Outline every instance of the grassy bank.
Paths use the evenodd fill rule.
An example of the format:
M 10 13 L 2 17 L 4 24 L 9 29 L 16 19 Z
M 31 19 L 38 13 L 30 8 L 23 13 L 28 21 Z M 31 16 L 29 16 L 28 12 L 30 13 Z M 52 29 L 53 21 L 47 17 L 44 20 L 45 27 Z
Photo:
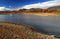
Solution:
M 0 22 L 0 39 L 58 39 L 52 36 L 46 35 L 36 31 L 27 25 L 20 24 L 12 23 L 4 22 Z

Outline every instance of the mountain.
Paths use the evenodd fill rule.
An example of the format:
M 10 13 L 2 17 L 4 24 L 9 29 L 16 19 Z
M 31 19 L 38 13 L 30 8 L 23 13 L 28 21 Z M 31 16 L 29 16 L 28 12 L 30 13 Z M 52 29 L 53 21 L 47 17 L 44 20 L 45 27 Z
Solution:
M 9 13 L 10 14 L 11 13 L 15 14 L 15 13 L 60 13 L 60 6 L 52 6 L 46 9 L 43 9 L 38 7 L 38 8 L 30 8 L 30 9 L 26 9 L 26 8 L 21 9 L 21 8 L 20 9 L 18 8 L 18 9 L 8 9 L 8 8 L 1 7 L 1 9 L 0 9 L 1 11 L 0 12 L 1 15 L 2 13 L 5 14 L 5 13 Z M 1 10 L 2 9 L 2 10 Z
M 49 7 L 48 9 L 60 9 L 60 6 L 51 6 L 53 7 Z

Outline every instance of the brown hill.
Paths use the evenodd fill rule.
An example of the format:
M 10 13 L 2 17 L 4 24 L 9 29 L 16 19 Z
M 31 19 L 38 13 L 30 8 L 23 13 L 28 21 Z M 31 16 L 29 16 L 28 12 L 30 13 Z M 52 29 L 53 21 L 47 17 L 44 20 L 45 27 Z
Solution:
M 0 14 L 19 14 L 30 13 L 60 13 L 60 6 L 54 6 L 52 7 L 51 7 L 47 9 L 36 8 L 26 9 L 21 9 L 17 11 L 16 10 L 14 11 L 0 11 Z
M 0 39 L 58 39 L 52 36 L 49 36 L 38 32 L 34 30 L 30 27 L 26 25 L 13 23 L 4 22 L 0 22 Z
M 60 16 L 60 6 L 53 6 L 55 7 L 51 7 L 47 9 L 43 9 L 37 8 L 25 9 L 21 9 L 17 11 L 0 11 L 0 14 L 27 14 L 31 15 L 29 14 L 33 15 L 46 16 Z
M 38 10 L 34 9 L 36 10 L 32 9 L 25 9 L 27 10 L 22 9 L 18 11 L 0 11 L 0 14 L 19 14 L 30 13 L 60 13 L 60 9 L 55 10 L 57 9 L 39 9 L 41 10 L 37 9 Z

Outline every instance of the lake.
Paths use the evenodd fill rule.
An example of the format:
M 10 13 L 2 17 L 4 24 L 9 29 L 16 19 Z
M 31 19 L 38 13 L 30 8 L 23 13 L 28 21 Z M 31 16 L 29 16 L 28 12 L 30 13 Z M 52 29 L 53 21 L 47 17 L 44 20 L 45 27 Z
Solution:
M 53 35 L 60 35 L 60 17 L 56 17 L 48 16 L 42 16 L 32 15 L 20 14 L 9 14 L 11 15 L 8 14 L 6 15 L 0 15 L 0 21 L 2 22 L 6 22 L 4 21 L 9 22 L 22 23 L 22 24 L 31 25 L 32 28 L 40 32 Z

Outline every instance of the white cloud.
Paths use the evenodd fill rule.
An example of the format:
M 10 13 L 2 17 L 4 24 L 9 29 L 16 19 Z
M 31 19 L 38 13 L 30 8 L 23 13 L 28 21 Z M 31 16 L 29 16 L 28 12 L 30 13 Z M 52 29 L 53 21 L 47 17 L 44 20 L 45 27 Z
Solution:
M 45 2 L 41 3 L 38 3 L 26 5 L 25 6 L 14 9 L 4 7 L 0 7 L 0 11 L 8 11 L 6 10 L 12 11 L 21 9 L 25 8 L 26 9 L 35 8 L 39 8 L 46 9 L 53 6 L 57 6 L 60 5 L 60 0 L 52 0 L 50 1 Z M 10 5 L 9 7 L 11 7 Z
M 0 7 L 0 11 L 13 11 L 17 9 L 13 9 L 4 7 Z
M 5 11 L 5 7 L 0 7 L 0 11 Z
M 52 0 L 50 1 L 45 2 L 41 3 L 38 3 L 26 5 L 21 8 L 25 8 L 28 9 L 33 8 L 40 8 L 45 9 L 53 6 L 57 6 L 60 5 L 60 0 Z
M 2 11 L 11 10 L 5 7 L 0 7 L 0 11 Z

